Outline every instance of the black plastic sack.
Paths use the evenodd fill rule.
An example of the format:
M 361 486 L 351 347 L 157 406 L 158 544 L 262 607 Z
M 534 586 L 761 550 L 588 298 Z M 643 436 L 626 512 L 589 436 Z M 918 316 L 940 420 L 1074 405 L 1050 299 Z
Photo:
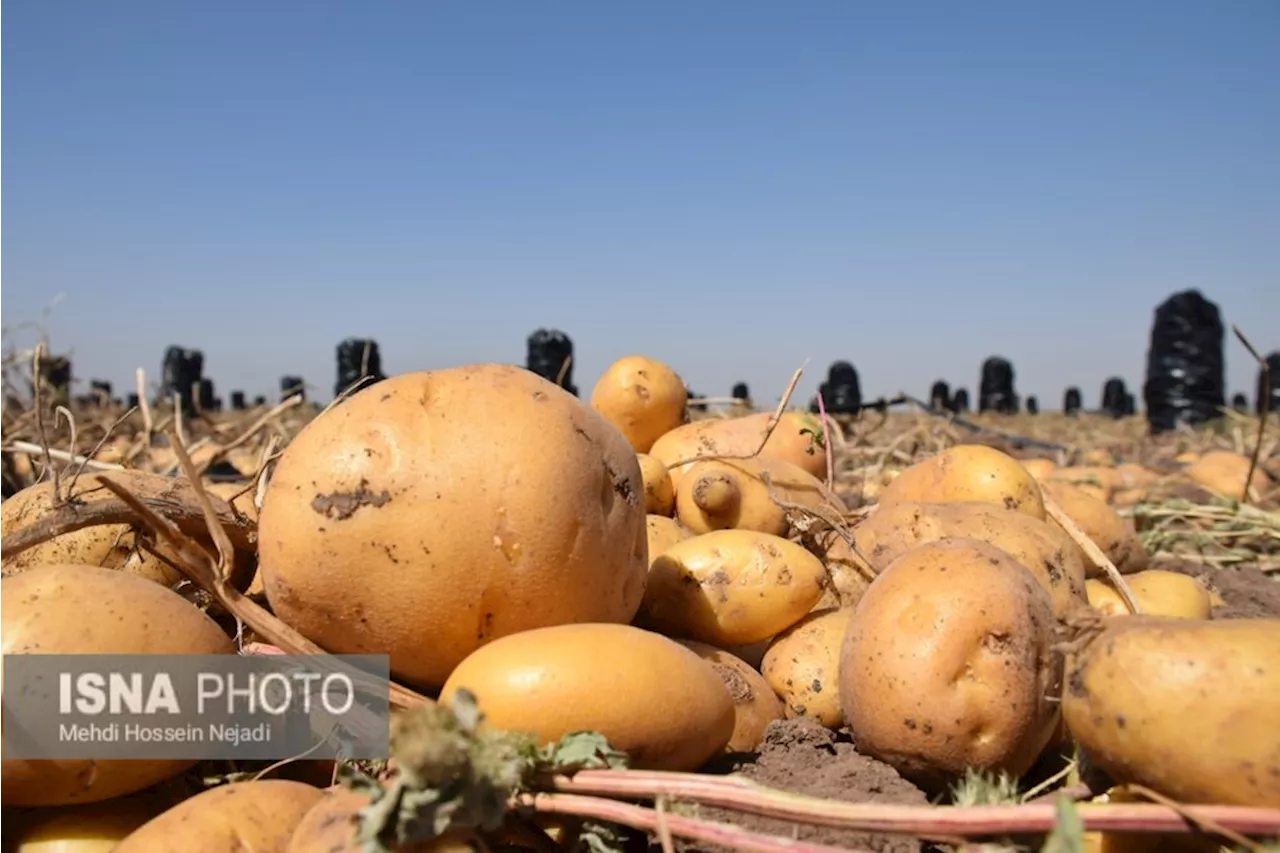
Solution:
M 196 395 L 200 381 L 203 377 L 203 353 L 198 350 L 190 350 L 175 346 L 169 346 L 165 352 L 162 371 L 162 384 L 163 394 L 166 401 L 176 394 L 179 399 L 182 410 L 189 414 L 194 412 Z
M 199 406 L 202 412 L 213 412 L 218 411 L 220 407 L 215 394 L 214 384 L 210 378 L 201 378 L 199 385 Z
M 1063 412 L 1067 415 L 1072 416 L 1077 415 L 1082 407 L 1082 396 L 1080 390 L 1076 387 L 1072 386 L 1067 388 L 1064 395 Z
M 1179 424 L 1198 425 L 1218 418 L 1225 401 L 1224 325 L 1217 305 L 1209 301 L 1196 289 L 1173 294 L 1155 310 L 1147 358 L 1146 377 L 1143 392 L 1150 433 L 1157 434 L 1175 429 Z
M 105 406 L 111 404 L 112 388 L 110 381 L 98 380 L 91 380 L 90 385 L 91 395 L 95 404 Z
M 1126 391 L 1124 402 L 1124 416 L 1132 416 L 1136 414 L 1136 399 L 1134 394 Z
M 964 388 L 959 388 L 954 392 L 951 403 L 951 412 L 958 414 L 963 414 L 968 412 L 970 408 L 970 403 L 968 391 Z
M 733 386 L 731 395 L 734 399 L 742 401 L 750 401 L 750 396 L 749 389 L 747 383 L 743 382 L 738 382 Z
M 1030 415 L 1037 415 L 1039 412 L 1038 399 L 1033 395 L 1027 398 L 1026 403 L 1026 412 Z
M 139 396 L 136 392 L 132 392 L 127 395 L 126 402 L 126 408 L 136 408 L 140 406 L 140 400 Z
M 563 332 L 555 329 L 539 328 L 527 338 L 526 368 L 553 383 L 559 382 L 567 391 L 577 396 L 579 391 L 572 381 L 573 362 L 572 364 L 573 346 L 571 339 Z
M 943 411 L 950 408 L 951 399 L 949 386 L 945 381 L 939 380 L 932 385 L 929 400 L 930 408 L 935 411 Z
M 1103 413 L 1115 418 L 1123 417 L 1127 412 L 1127 399 L 1129 395 L 1126 385 L 1122 378 L 1112 377 L 1106 381 L 1103 388 L 1101 409 Z
M 243 411 L 246 407 L 246 399 L 244 391 L 234 390 L 230 394 L 230 406 L 233 411 Z
M 1269 403 L 1266 408 L 1268 414 L 1280 412 L 1280 351 L 1275 351 L 1266 356 L 1265 361 L 1269 369 L 1269 376 L 1259 366 L 1255 400 L 1256 414 L 1262 414 L 1264 401 L 1269 397 Z M 1268 393 L 1267 384 L 1271 387 Z
M 267 399 L 265 395 L 259 395 L 254 397 L 253 404 L 256 407 L 261 407 L 267 405 Z
M 360 390 L 386 378 L 383 374 L 378 343 L 370 339 L 349 338 L 342 341 L 337 347 L 336 353 L 337 367 L 337 376 L 334 393 L 335 397 L 339 396 L 364 377 L 370 377 L 360 385 Z
M 304 381 L 301 377 L 293 376 L 285 376 L 280 379 L 279 387 L 282 401 L 296 395 L 301 395 L 304 402 L 306 398 L 305 385 Z
M 843 415 L 856 415 L 862 407 L 859 376 L 853 365 L 846 361 L 835 361 L 829 368 L 827 381 L 821 384 L 819 390 L 827 413 Z
M 1244 393 L 1236 393 L 1232 399 L 1232 406 L 1233 410 L 1239 413 L 1246 413 L 1249 407 L 1248 399 Z
M 1007 359 L 994 356 L 984 361 L 981 372 L 979 412 L 991 411 L 1006 414 L 1016 413 L 1017 407 L 1014 386 L 1014 371 L 1012 365 Z

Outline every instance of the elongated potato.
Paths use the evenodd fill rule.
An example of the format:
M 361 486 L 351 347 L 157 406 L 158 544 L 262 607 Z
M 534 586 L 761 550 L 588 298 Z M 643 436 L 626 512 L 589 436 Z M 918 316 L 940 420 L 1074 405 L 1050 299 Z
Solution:
M 906 552 L 881 573 L 859 602 L 850 619 L 839 664 L 841 707 L 860 751 L 885 761 L 924 788 L 938 790 L 970 768 L 1007 772 L 1016 777 L 1028 771 L 1054 735 L 1060 719 L 1054 699 L 1060 684 L 1061 658 L 1053 653 L 1055 619 L 1051 599 L 1032 573 L 998 548 L 978 540 L 954 538 L 928 543 Z
M 1209 590 L 1195 578 L 1182 573 L 1150 569 L 1128 575 L 1125 580 L 1143 612 L 1148 615 L 1174 618 L 1206 620 L 1211 618 L 1212 600 Z M 1089 604 L 1106 616 L 1127 615 L 1129 612 L 1120 594 L 1104 579 L 1095 578 L 1087 581 L 1086 586 Z
M 770 534 L 744 530 L 717 530 L 675 543 L 653 561 L 641 610 L 647 624 L 668 636 L 696 640 L 718 646 L 749 645 L 766 639 L 800 621 L 822 597 L 825 569 L 819 559 L 800 545 Z
M 680 640 L 680 644 L 693 651 L 709 663 L 721 678 L 729 692 L 734 704 L 735 716 L 734 732 L 726 747 L 727 752 L 750 752 L 759 747 L 769 723 L 784 718 L 784 706 L 761 674 L 744 660 L 727 651 L 707 644 L 689 640 Z
M 1061 616 L 1087 603 L 1085 588 L 1085 571 L 1078 547 L 1057 525 L 985 502 L 921 503 L 903 501 L 881 507 L 853 528 L 853 534 L 860 553 L 866 557 L 873 572 L 880 572 L 905 553 L 919 545 L 951 537 L 966 537 L 986 542 L 1007 553 L 1032 572 L 1051 595 L 1056 613 Z
M 1147 567 L 1149 559 L 1136 532 L 1132 520 L 1121 516 L 1104 502 L 1071 484 L 1050 481 L 1043 484 L 1042 488 L 1076 524 L 1112 561 L 1121 572 L 1126 574 L 1143 570 Z M 1088 577 L 1099 577 L 1104 571 L 1082 550 L 1078 549 Z
M 676 494 L 676 516 L 696 534 L 723 529 L 744 529 L 785 536 L 789 530 L 788 510 L 780 502 L 796 505 L 839 517 L 847 510 L 843 503 L 814 476 L 785 460 L 762 455 L 750 459 L 706 460 L 692 465 L 681 479 Z
M 684 383 L 672 368 L 657 360 L 639 355 L 630 355 L 612 363 L 594 386 L 590 399 L 591 407 L 617 428 L 627 439 L 638 453 L 647 453 L 658 438 L 684 423 L 686 418 L 687 392 Z
M 835 729 L 845 723 L 839 697 L 839 664 L 844 637 L 852 612 L 851 608 L 832 608 L 809 614 L 805 619 L 778 635 L 770 645 L 762 660 L 761 673 L 775 693 L 784 700 L 787 718 L 810 717 L 829 729 Z
M 670 475 L 663 464 L 653 457 L 643 453 L 637 455 L 644 485 L 647 514 L 666 516 L 672 516 L 675 508 L 675 494 Z
M 693 460 L 710 456 L 746 456 L 757 452 L 792 463 L 817 477 L 825 477 L 825 456 L 813 436 L 822 436 L 823 428 L 819 416 L 801 412 L 789 411 L 783 413 L 772 433 L 767 432 L 773 416 L 767 412 L 743 417 L 701 420 L 680 426 L 665 434 L 655 442 L 648 452 L 669 468 L 675 488 Z M 767 434 L 769 439 L 761 450 L 761 442 Z
M 1280 808 L 1280 644 L 1280 619 L 1189 620 L 1127 615 L 1106 619 L 1103 630 L 1071 657 L 1062 709 L 1071 733 L 1093 762 L 1119 782 L 1140 784 L 1182 802 Z
M 1054 462 L 1048 459 L 1039 458 L 1021 460 L 1022 466 L 1038 481 L 1042 481 L 1052 476 L 1058 467 Z
M 1229 451 L 1213 450 L 1205 453 L 1194 461 L 1187 469 L 1187 475 L 1196 484 L 1220 496 L 1239 500 L 1243 495 L 1250 468 L 1250 458 Z M 1254 470 L 1252 479 L 1248 480 L 1251 494 L 1249 499 L 1256 500 L 1272 488 L 1273 484 L 1267 473 L 1260 467 Z
M 980 501 L 1025 513 L 1042 521 L 1046 516 L 1039 485 L 1032 475 L 1015 459 L 1000 451 L 984 445 L 956 445 L 910 466 L 883 489 L 878 499 L 881 506 L 904 501 L 937 503 L 967 501 Z

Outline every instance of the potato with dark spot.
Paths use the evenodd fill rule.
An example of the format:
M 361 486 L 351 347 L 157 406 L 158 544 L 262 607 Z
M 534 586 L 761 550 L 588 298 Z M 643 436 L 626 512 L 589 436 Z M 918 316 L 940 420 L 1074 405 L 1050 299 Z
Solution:
M 692 465 L 681 479 L 675 497 L 677 517 L 696 534 L 725 529 L 752 530 L 785 537 L 791 529 L 789 513 L 802 512 L 794 507 L 810 510 L 817 517 L 842 517 L 847 510 L 842 501 L 826 488 L 822 481 L 790 462 L 765 455 L 746 459 L 704 460 Z
M 1044 493 L 1054 500 L 1066 515 L 1094 542 L 1122 573 L 1138 572 L 1146 568 L 1149 560 L 1131 520 L 1121 516 L 1103 501 L 1068 483 L 1050 481 L 1043 484 Z M 1086 555 L 1083 549 L 1078 549 L 1088 577 L 1098 577 L 1104 573 L 1100 565 Z
M 967 501 L 980 501 L 1024 513 L 1041 520 L 1046 516 L 1039 485 L 1033 476 L 1014 458 L 996 449 L 983 445 L 956 445 L 908 467 L 881 491 L 878 503 L 883 506 L 899 502 L 939 503 Z
M 1139 783 L 1181 803 L 1280 808 L 1280 636 L 1280 619 L 1187 620 L 1145 615 L 1122 615 L 1106 619 L 1097 633 L 1085 635 L 1078 651 L 1070 656 L 1062 709 L 1070 732 L 1094 763 L 1120 783 Z
M 759 746 L 770 723 L 784 718 L 784 706 L 761 674 L 745 661 L 726 650 L 692 640 L 680 640 L 680 644 L 691 650 L 710 663 L 725 684 L 733 701 L 735 714 L 735 725 L 733 735 L 726 747 L 727 752 L 752 752 Z
M 673 515 L 675 507 L 675 496 L 670 475 L 665 466 L 653 457 L 646 454 L 637 454 L 640 465 L 644 487 L 647 513 L 669 517 Z
M 843 641 L 852 612 L 852 608 L 833 608 L 811 613 L 800 622 L 778 635 L 770 645 L 762 660 L 761 673 L 775 693 L 784 701 L 787 718 L 810 717 L 829 729 L 839 728 L 844 722 L 839 696 L 840 683 L 838 673 Z
M 1020 776 L 1031 767 L 1055 733 L 1060 718 L 1054 698 L 1060 688 L 1061 658 L 1053 653 L 1055 616 L 1049 594 L 1030 571 L 994 545 L 972 539 L 950 538 L 924 544 L 903 554 L 882 572 L 860 600 L 849 621 L 839 664 L 840 703 L 860 751 L 885 761 L 922 787 L 938 791 L 971 768 Z
M 621 432 L 631 444 L 637 453 L 648 453 L 654 442 L 666 433 L 686 422 L 687 391 L 684 382 L 671 367 L 655 359 L 631 354 L 612 363 L 595 385 L 590 398 L 590 406 Z

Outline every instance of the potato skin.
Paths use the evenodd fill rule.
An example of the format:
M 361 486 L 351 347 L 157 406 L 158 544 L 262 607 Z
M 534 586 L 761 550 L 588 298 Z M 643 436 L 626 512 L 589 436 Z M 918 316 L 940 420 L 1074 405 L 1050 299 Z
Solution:
M 290 835 L 283 853 L 362 853 L 366 850 L 356 839 L 360 811 L 368 807 L 370 803 L 369 794 L 342 787 L 333 787 L 322 792 L 322 796 L 302 817 Z M 477 848 L 466 842 L 462 833 L 447 833 L 434 839 L 398 846 L 397 853 L 470 853 Z
M 769 638 L 801 620 L 821 598 L 826 571 L 819 559 L 801 546 L 771 534 L 742 530 L 718 530 L 675 543 L 653 561 L 641 611 L 647 623 L 668 636 L 697 640 L 721 647 L 753 644 Z
M 393 675 L 412 684 L 439 687 L 456 664 L 486 641 L 523 630 L 566 622 L 630 622 L 641 602 L 648 567 L 643 485 L 638 457 L 619 431 L 567 391 L 521 367 L 484 364 L 395 376 L 365 388 L 308 424 L 287 448 L 272 476 L 259 519 L 260 567 L 268 600 L 277 615 L 331 653 L 389 654 Z
M 234 643 L 213 620 L 173 591 L 150 581 L 123 572 L 91 566 L 44 565 L 1 580 L 0 587 L 7 603 L 0 614 L 0 634 L 4 656 L 29 654 L 234 654 Z M 2 761 L 2 795 L 7 805 L 46 806 L 96 802 L 137 792 L 181 772 L 197 762 L 186 760 L 40 760 L 6 759 Z
M 441 691 L 441 702 L 448 703 L 459 688 L 473 692 L 488 723 L 500 729 L 532 732 L 546 744 L 574 731 L 599 731 L 614 747 L 627 752 L 636 768 L 692 771 L 723 750 L 735 731 L 735 711 L 729 692 L 713 668 L 692 651 L 663 636 L 628 625 L 604 624 L 564 624 L 505 636 L 478 649 L 455 669 Z
M 659 437 L 686 422 L 687 391 L 683 381 L 671 367 L 657 360 L 641 355 L 631 355 L 619 359 L 610 365 L 594 387 L 590 399 L 590 405 L 625 436 L 637 453 L 647 453 Z
M 21 827 L 10 827 L 16 834 L 16 840 L 10 847 L 10 842 L 5 842 L 5 849 L 18 853 L 111 853 L 120 841 L 162 811 L 160 804 L 141 798 L 117 798 L 112 800 L 59 808 L 38 809 L 25 815 Z
M 661 462 L 647 454 L 638 454 L 638 461 L 640 465 L 644 487 L 647 513 L 671 517 L 675 513 L 675 494 L 670 475 Z
M 902 501 L 939 503 L 965 501 L 981 501 L 1024 513 L 1041 520 L 1046 517 L 1039 484 L 1019 462 L 1001 451 L 982 445 L 956 445 L 908 467 L 882 490 L 879 497 L 879 504 L 883 506 Z
M 1120 782 L 1139 783 L 1180 802 L 1280 808 L 1280 662 L 1280 619 L 1189 620 L 1127 615 L 1106 619 L 1103 630 L 1070 659 L 1062 709 L 1070 732 L 1096 764 Z
M 1239 500 L 1243 494 L 1250 467 L 1250 458 L 1229 451 L 1211 450 L 1194 460 L 1187 469 L 1187 475 L 1196 484 L 1218 495 Z M 1253 472 L 1253 477 L 1249 482 L 1253 500 L 1268 492 L 1273 485 L 1267 473 L 1260 467 Z
M 291 780 L 266 779 L 221 785 L 204 791 L 157 816 L 131 834 L 115 848 L 114 853 L 150 853 L 161 850 L 181 850 L 193 853 L 224 853 L 228 851 L 251 850 L 255 853 L 286 853 L 292 833 L 307 812 L 321 800 L 325 793 L 320 789 Z
M 726 753 L 754 751 L 761 743 L 769 723 L 784 718 L 784 706 L 761 674 L 748 663 L 730 652 L 707 644 L 689 640 L 678 640 L 680 644 L 691 650 L 711 664 L 726 686 L 734 703 L 735 723 L 734 733 L 726 747 Z
M 678 462 L 711 456 L 747 456 L 756 452 L 789 462 L 816 477 L 824 477 L 826 468 L 825 457 L 806 430 L 822 435 L 822 422 L 818 416 L 801 412 L 789 411 L 783 413 L 772 433 L 767 432 L 773 413 L 766 412 L 740 417 L 694 421 L 671 430 L 656 441 L 648 452 L 670 469 L 674 486 L 678 489 L 682 477 L 692 463 L 683 464 L 673 468 Z M 761 442 L 767 433 L 769 438 L 761 450 Z
M 1143 570 L 1147 567 L 1149 559 L 1134 528 L 1131 520 L 1122 517 L 1103 501 L 1089 494 L 1080 487 L 1062 482 L 1049 481 L 1042 485 L 1043 490 L 1112 561 L 1119 571 L 1126 574 Z M 1103 574 L 1103 570 L 1080 549 L 1087 577 L 1097 577 Z
M 690 538 L 695 534 L 674 518 L 650 513 L 646 517 L 647 551 L 651 562 L 677 542 Z
M 1060 685 L 1061 659 L 1052 653 L 1054 617 L 1051 598 L 1032 573 L 999 548 L 976 540 L 954 538 L 923 544 L 899 557 L 874 581 L 853 612 L 843 644 L 839 667 L 841 707 L 861 751 L 882 759 L 923 787 L 937 789 L 972 767 L 1022 776 L 1050 741 L 1060 721 L 1057 706 L 1051 700 Z
M 1129 575 L 1125 579 L 1144 614 L 1174 618 L 1204 620 L 1211 619 L 1212 598 L 1208 589 L 1195 578 L 1176 572 L 1149 569 Z M 1089 604 L 1106 616 L 1127 615 L 1129 611 L 1119 593 L 1104 579 L 1089 579 L 1086 584 Z
M 985 502 L 920 503 L 904 501 L 881 507 L 854 527 L 852 532 L 859 550 L 870 563 L 872 571 L 879 572 L 912 548 L 948 537 L 964 537 L 986 542 L 1007 553 L 1033 573 L 1050 594 L 1057 614 L 1063 616 L 1086 603 L 1085 571 L 1078 546 L 1055 524 Z
M 787 461 L 763 455 L 747 459 L 704 460 L 690 466 L 681 479 L 676 494 L 676 515 L 689 529 L 699 534 L 721 529 L 744 529 L 784 536 L 791 530 L 787 511 L 772 495 L 785 502 L 820 511 L 824 508 L 837 515 L 843 514 L 847 507 L 815 477 Z
M 775 693 L 784 700 L 786 716 L 792 718 L 803 716 L 812 718 L 827 728 L 835 729 L 844 724 L 843 712 L 840 704 L 838 671 L 844 637 L 852 612 L 852 608 L 830 608 L 810 613 L 800 622 L 778 635 L 770 645 L 762 660 L 761 673 Z

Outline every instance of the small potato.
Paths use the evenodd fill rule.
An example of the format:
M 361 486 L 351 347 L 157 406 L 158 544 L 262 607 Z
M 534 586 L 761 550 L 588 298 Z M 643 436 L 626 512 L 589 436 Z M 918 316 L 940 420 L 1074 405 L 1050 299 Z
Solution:
M 789 511 L 782 503 L 792 504 L 840 516 L 847 510 L 843 503 L 814 476 L 785 460 L 761 455 L 749 459 L 705 460 L 692 465 L 681 479 L 676 495 L 676 516 L 695 534 L 724 529 L 752 530 L 784 537 L 790 530 Z
M 1243 496 L 1246 480 L 1249 475 L 1250 458 L 1228 451 L 1214 450 L 1204 453 L 1187 468 L 1187 475 L 1196 484 L 1220 496 L 1238 500 Z M 1268 474 L 1260 467 L 1254 470 L 1250 483 L 1251 500 L 1257 500 L 1274 486 Z
M 181 850 L 185 853 L 223 853 L 234 850 L 252 850 L 256 853 L 283 852 L 288 849 L 290 837 L 306 813 L 325 796 L 322 790 L 303 783 L 286 780 L 268 779 L 227 784 L 205 790 L 152 819 L 128 836 L 115 849 L 114 853 L 151 853 L 163 850 Z
M 677 520 L 661 515 L 650 514 L 646 517 L 648 552 L 650 563 L 675 543 L 692 537 L 694 534 Z
M 1020 460 L 1022 465 L 1037 481 L 1042 481 L 1049 478 L 1056 471 L 1058 466 L 1053 461 L 1042 458 Z
M 1104 502 L 1086 493 L 1078 487 L 1067 483 L 1051 481 L 1043 484 L 1044 491 L 1111 560 L 1122 573 L 1133 573 L 1147 568 L 1149 559 L 1134 528 L 1132 520 L 1121 516 Z M 1098 577 L 1104 572 L 1081 548 L 1080 552 L 1088 577 Z
M 5 849 L 18 853 L 111 853 L 123 839 L 157 815 L 162 809 L 158 803 L 140 798 L 119 798 L 109 801 L 58 808 L 36 810 L 28 815 L 17 833 L 16 842 L 12 848 L 6 839 Z
M 1029 472 L 1016 460 L 1001 451 L 982 445 L 957 445 L 916 463 L 904 471 L 881 491 L 879 502 L 881 506 L 904 501 L 939 503 L 963 501 L 981 501 L 1025 513 L 1042 520 L 1046 517 L 1039 485 Z
M 1060 721 L 1054 697 L 1060 685 L 1061 659 L 1053 653 L 1055 620 L 1050 597 L 1031 572 L 995 546 L 977 540 L 954 538 L 923 544 L 905 553 L 878 576 L 851 615 L 839 663 L 840 703 L 860 752 L 882 759 L 920 786 L 937 791 L 970 768 L 1024 775 L 1053 737 Z
M 691 640 L 684 640 L 679 642 L 709 662 L 724 682 L 734 702 L 735 716 L 734 732 L 726 748 L 727 752 L 752 752 L 759 746 L 770 722 L 784 718 L 784 706 L 761 674 L 742 659 L 725 650 Z
M 815 611 L 793 627 L 778 635 L 770 645 L 762 661 L 761 673 L 775 693 L 784 700 L 787 718 L 810 717 L 829 729 L 839 728 L 845 721 L 840 703 L 838 670 L 843 640 L 853 610 L 848 608 L 833 608 L 823 611 Z
M 635 768 L 693 771 L 726 747 L 735 730 L 734 702 L 719 675 L 694 652 L 661 635 L 627 625 L 578 623 L 541 628 L 506 636 L 478 648 L 453 671 L 441 692 L 440 701 L 448 704 L 460 688 L 473 693 L 489 724 L 497 728 L 530 732 L 547 744 L 571 732 L 596 731 L 605 736 L 613 747 L 628 753 Z
M 1209 590 L 1193 577 L 1177 572 L 1150 569 L 1129 575 L 1124 579 L 1145 614 L 1173 618 L 1205 620 L 1211 618 L 1212 602 Z M 1104 579 L 1089 579 L 1086 584 L 1089 604 L 1107 616 L 1127 615 L 1129 611 L 1119 593 Z
M 810 549 L 819 556 L 828 570 L 829 585 L 818 607 L 824 609 L 831 606 L 851 607 L 856 604 L 876 576 L 877 570 L 858 556 L 844 536 L 833 528 L 825 527 L 815 534 L 809 544 Z
M 647 513 L 669 517 L 673 515 L 675 507 L 675 494 L 670 475 L 664 465 L 653 457 L 643 453 L 638 455 L 644 485 Z
M 820 560 L 798 544 L 770 534 L 744 530 L 717 530 L 675 543 L 652 563 L 642 608 L 647 623 L 668 636 L 697 640 L 721 647 L 753 644 L 773 636 L 801 620 L 821 598 L 826 571 Z
M 1280 619 L 1191 620 L 1129 615 L 1112 617 L 1069 661 L 1062 710 L 1071 733 L 1091 760 L 1119 783 L 1138 783 L 1185 804 L 1212 804 L 1280 808 Z
M 711 456 L 746 456 L 757 453 L 787 461 L 807 471 L 815 477 L 824 477 L 826 470 L 825 458 L 814 438 L 823 434 L 822 420 L 818 416 L 803 412 L 788 411 L 784 413 L 771 433 L 772 412 L 767 412 L 741 417 L 700 420 L 677 427 L 659 438 L 647 452 L 657 458 L 670 469 L 674 486 L 678 489 L 680 480 L 695 459 Z M 761 444 L 767 435 L 763 450 Z
M 614 361 L 597 382 L 590 397 L 590 405 L 624 435 L 638 453 L 648 453 L 655 440 L 686 422 L 687 391 L 683 380 L 666 364 L 646 356 L 632 355 Z

